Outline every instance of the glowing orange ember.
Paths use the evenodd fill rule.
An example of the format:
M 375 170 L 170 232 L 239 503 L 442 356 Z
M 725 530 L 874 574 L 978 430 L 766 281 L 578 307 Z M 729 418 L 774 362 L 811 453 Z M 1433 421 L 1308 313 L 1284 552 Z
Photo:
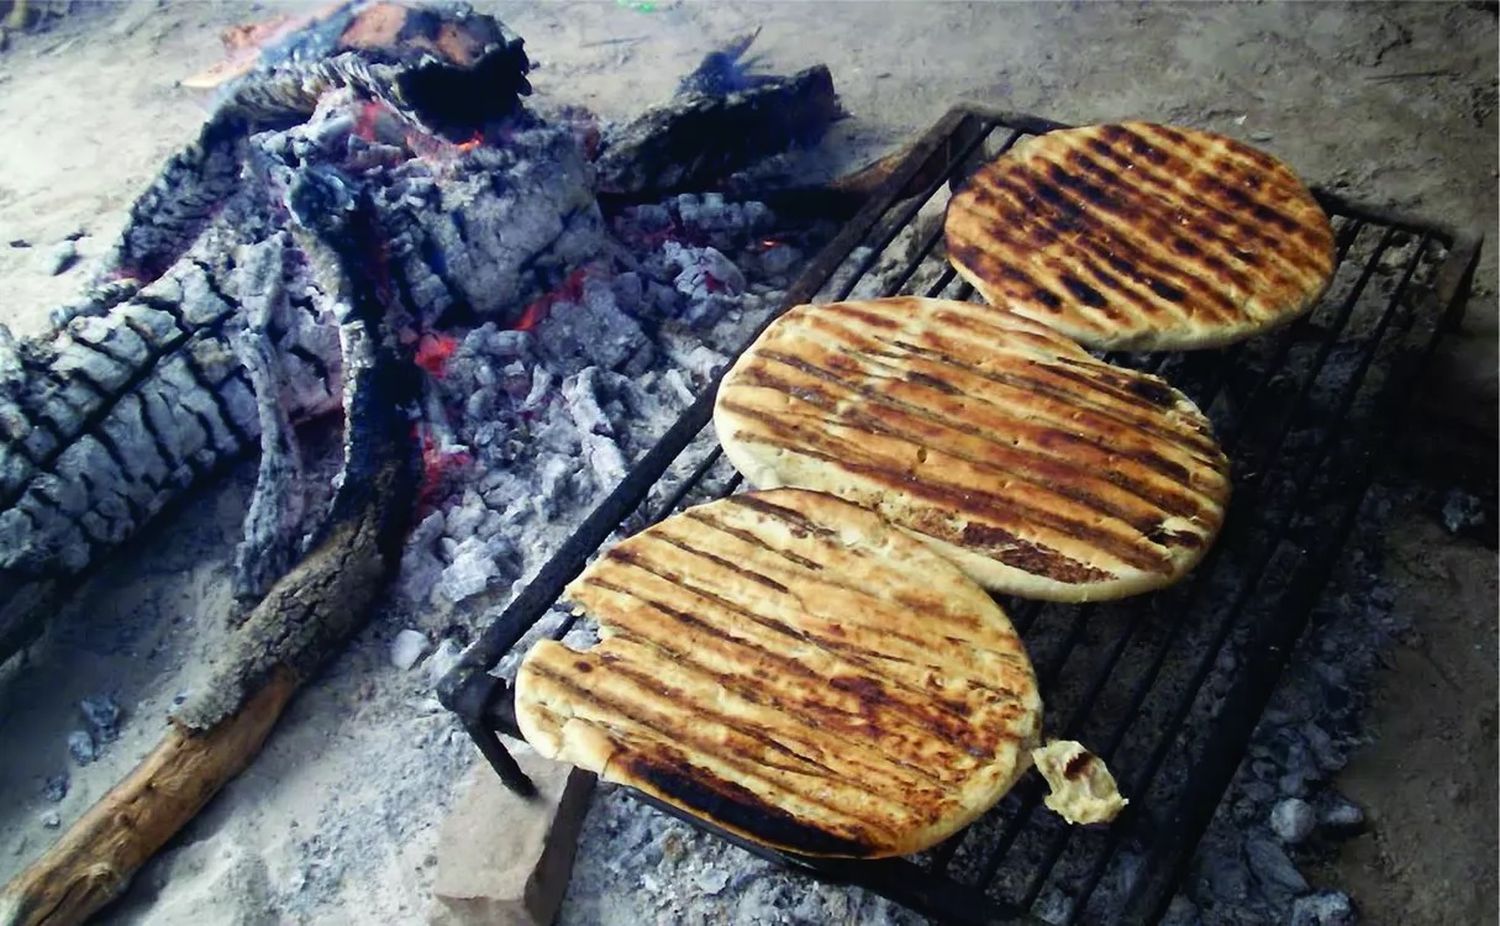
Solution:
M 515 330 L 528 331 L 536 327 L 548 314 L 553 305 L 558 302 L 578 302 L 582 297 L 584 283 L 592 269 L 586 265 L 573 270 L 556 289 L 527 305 L 522 314 L 511 327 Z
M 440 378 L 444 375 L 446 364 L 458 346 L 457 339 L 443 334 L 425 334 L 420 338 L 414 358 L 415 363 L 430 375 Z
M 417 424 L 414 428 L 414 436 L 420 441 L 422 454 L 423 472 L 417 498 L 418 516 L 423 516 L 433 510 L 446 494 L 451 474 L 468 466 L 472 461 L 471 455 L 464 450 L 447 448 L 440 445 L 425 425 Z
M 477 130 L 470 139 L 455 145 L 459 152 L 465 153 L 479 147 L 483 142 L 483 134 Z
M 383 111 L 384 107 L 382 103 L 373 100 L 364 102 L 361 106 L 357 115 L 353 132 L 356 136 L 368 142 L 375 142 L 377 122 Z
M 512 326 L 514 330 L 529 331 L 536 327 L 546 316 L 553 301 L 551 297 L 544 296 L 528 305 L 520 316 Z

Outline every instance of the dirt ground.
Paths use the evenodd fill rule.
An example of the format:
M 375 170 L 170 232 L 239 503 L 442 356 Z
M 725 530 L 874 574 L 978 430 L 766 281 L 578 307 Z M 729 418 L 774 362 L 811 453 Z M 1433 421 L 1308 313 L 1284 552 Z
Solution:
M 971 99 L 1067 121 L 1148 118 L 1219 130 L 1252 141 L 1285 159 L 1309 181 L 1360 199 L 1486 232 L 1488 243 L 1464 329 L 1446 348 L 1433 404 L 1447 423 L 1430 424 L 1479 461 L 1461 469 L 1468 490 L 1493 501 L 1497 375 L 1496 254 L 1497 150 L 1496 14 L 1481 4 L 1149 4 L 685 3 L 657 0 L 651 4 L 478 2 L 524 36 L 535 63 L 536 98 L 587 105 L 608 118 L 623 119 L 664 98 L 706 52 L 754 29 L 762 67 L 783 72 L 826 61 L 850 113 L 826 142 L 831 166 L 859 164 L 905 141 L 958 100 Z M 77 293 L 123 223 L 123 211 L 168 155 L 193 135 L 213 101 L 175 83 L 219 59 L 218 30 L 282 11 L 284 3 L 132 3 L 86 5 L 37 34 L 12 34 L 0 65 L 0 319 L 21 336 L 44 328 L 48 311 Z M 1347 770 L 1339 786 L 1370 810 L 1371 833 L 1352 840 L 1319 879 L 1350 891 L 1373 924 L 1496 922 L 1496 559 L 1491 548 L 1441 532 L 1431 507 L 1406 512 L 1392 539 L 1391 567 L 1418 632 L 1412 646 L 1395 652 L 1370 722 L 1376 739 Z M 340 664 L 306 694 L 272 739 L 267 755 L 293 769 L 302 746 L 335 737 L 318 687 L 382 668 L 366 655 Z M 292 786 L 254 772 L 214 807 L 215 826 Z M 402 881 L 381 891 L 376 919 L 415 909 L 425 883 L 408 863 L 419 847 L 401 850 Z M 188 879 L 216 862 L 185 855 L 153 875 L 138 910 L 174 877 Z M 323 751 L 312 748 L 294 785 L 305 790 L 343 775 L 312 770 Z M 52 830 L 17 839 L 5 870 L 41 849 Z M 60 249 L 75 236 L 81 261 L 55 274 Z M 298 919 L 347 921 L 335 908 L 300 911 Z M 285 837 L 251 828 L 244 852 Z
M 1403 513 L 1411 533 L 1391 537 L 1387 573 L 1397 592 L 1396 610 L 1412 618 L 1416 628 L 1407 646 L 1396 649 L 1369 720 L 1372 743 L 1357 754 L 1336 784 L 1349 798 L 1367 808 L 1371 832 L 1349 842 L 1335 865 L 1318 874 L 1358 899 L 1367 923 L 1387 926 L 1496 923 L 1496 664 L 1494 607 L 1497 599 L 1494 553 L 1477 544 L 1453 543 L 1434 523 L 1411 511 Z

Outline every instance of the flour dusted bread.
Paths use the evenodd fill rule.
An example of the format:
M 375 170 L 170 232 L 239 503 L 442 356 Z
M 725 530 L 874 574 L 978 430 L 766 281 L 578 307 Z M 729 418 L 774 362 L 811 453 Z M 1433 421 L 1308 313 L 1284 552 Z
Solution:
M 1187 349 L 1220 345 L 1259 333 L 1306 312 L 1326 288 L 1334 266 L 1333 234 L 1327 216 L 1292 171 L 1274 157 L 1219 134 L 1138 122 L 1062 130 L 1030 138 L 976 173 L 948 207 L 945 231 L 950 262 L 989 302 L 1052 326 L 1091 348 Z
M 1015 314 L 969 303 L 900 298 L 796 307 L 774 322 L 728 372 L 718 393 L 713 421 L 727 457 L 756 487 L 797 486 L 829 492 L 872 509 L 921 537 L 988 588 L 1036 598 L 1075 601 L 1118 597 L 1169 585 L 1200 559 L 1221 525 L 1229 493 L 1228 466 L 1203 416 L 1187 398 L 1156 377 L 1103 363 L 1054 330 Z
M 1005 614 L 984 591 L 930 549 L 868 511 L 825 494 L 788 489 L 735 496 L 680 513 L 620 543 L 588 568 L 566 591 L 566 598 L 598 621 L 603 641 L 583 653 L 546 640 L 526 654 L 515 684 L 516 715 L 523 736 L 538 752 L 597 772 L 762 844 L 808 855 L 866 857 L 902 855 L 929 847 L 973 820 L 1000 798 L 1027 767 L 1040 730 L 1040 704 L 1031 663 Z

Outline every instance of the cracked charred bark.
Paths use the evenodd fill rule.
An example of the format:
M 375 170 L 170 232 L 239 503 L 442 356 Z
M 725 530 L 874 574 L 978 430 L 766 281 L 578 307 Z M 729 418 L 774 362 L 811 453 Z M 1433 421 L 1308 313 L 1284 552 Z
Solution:
M 323 277 L 350 304 L 352 318 L 341 326 L 346 427 L 343 478 L 313 552 L 277 582 L 236 631 L 199 695 L 183 705 L 159 746 L 82 817 L 40 858 L 0 892 L 0 925 L 78 924 L 124 890 L 137 870 L 253 758 L 297 687 L 339 650 L 369 612 L 399 558 L 417 482 L 417 463 L 403 412 L 414 392 L 407 359 L 399 358 L 378 290 L 358 266 L 368 242 L 369 206 L 336 189 L 319 201 L 334 206 L 330 214 L 297 216 L 312 226 Z
M 390 261 L 400 294 L 391 311 L 424 322 L 448 311 L 494 312 L 551 283 L 546 276 L 589 250 L 589 222 L 549 222 L 545 202 L 576 212 L 588 192 L 580 164 L 547 177 L 525 174 L 531 157 L 562 157 L 563 136 L 519 124 L 515 146 L 474 150 L 462 166 L 429 164 L 401 147 L 403 136 L 437 146 L 439 137 L 465 138 L 516 115 L 528 65 L 519 39 L 490 17 L 377 4 L 336 12 L 297 36 L 231 89 L 195 141 L 174 156 L 134 206 L 105 279 L 78 303 L 56 310 L 51 333 L 18 344 L 0 325 L 0 663 L 36 637 L 73 578 L 131 535 L 187 489 L 248 451 L 261 449 L 261 470 L 237 560 L 236 592 L 248 600 L 265 591 L 306 546 L 293 425 L 330 411 L 338 405 L 337 299 L 308 275 L 306 253 L 287 227 L 285 192 L 319 161 L 364 158 L 365 181 L 385 219 L 387 238 L 360 259 Z M 517 202 L 543 242 L 562 234 L 570 244 L 555 257 L 510 248 Z M 396 147 L 382 140 L 350 141 L 359 115 L 383 113 Z M 440 279 L 444 267 L 465 271 L 464 288 Z

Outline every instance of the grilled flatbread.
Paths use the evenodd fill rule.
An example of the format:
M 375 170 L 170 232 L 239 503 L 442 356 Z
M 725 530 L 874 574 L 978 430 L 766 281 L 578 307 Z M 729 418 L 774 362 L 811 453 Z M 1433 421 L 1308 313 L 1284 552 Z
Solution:
M 546 640 L 526 654 L 516 681 L 515 704 L 520 731 L 538 752 L 594 771 L 764 845 L 807 855 L 875 858 L 909 853 L 931 846 L 970 822 L 999 799 L 1027 767 L 1040 730 L 1040 704 L 1031 663 L 1005 614 L 980 588 L 931 550 L 866 510 L 821 493 L 783 490 L 735 496 L 688 510 L 623 541 L 588 568 L 567 590 L 567 598 L 599 622 L 603 642 L 582 653 Z
M 793 308 L 769 327 L 732 367 L 720 386 L 713 420 L 728 459 L 757 487 L 796 486 L 825 491 L 873 509 L 927 541 L 988 588 L 1042 599 L 1075 601 L 1115 598 L 1172 583 L 1200 559 L 1220 527 L 1229 492 L 1227 461 L 1215 442 L 1208 423 L 1192 402 L 1159 378 L 1103 363 L 1045 325 L 994 308 L 939 300 L 902 298 Z
M 1306 312 L 1326 288 L 1334 267 L 1333 233 L 1327 216 L 1289 168 L 1273 157 L 1222 135 L 1143 122 L 1066 129 L 1023 140 L 1010 152 L 979 170 L 948 206 L 945 231 L 950 262 L 990 303 L 1042 322 L 1093 348 L 1188 349 L 1220 345 L 1260 333 Z

